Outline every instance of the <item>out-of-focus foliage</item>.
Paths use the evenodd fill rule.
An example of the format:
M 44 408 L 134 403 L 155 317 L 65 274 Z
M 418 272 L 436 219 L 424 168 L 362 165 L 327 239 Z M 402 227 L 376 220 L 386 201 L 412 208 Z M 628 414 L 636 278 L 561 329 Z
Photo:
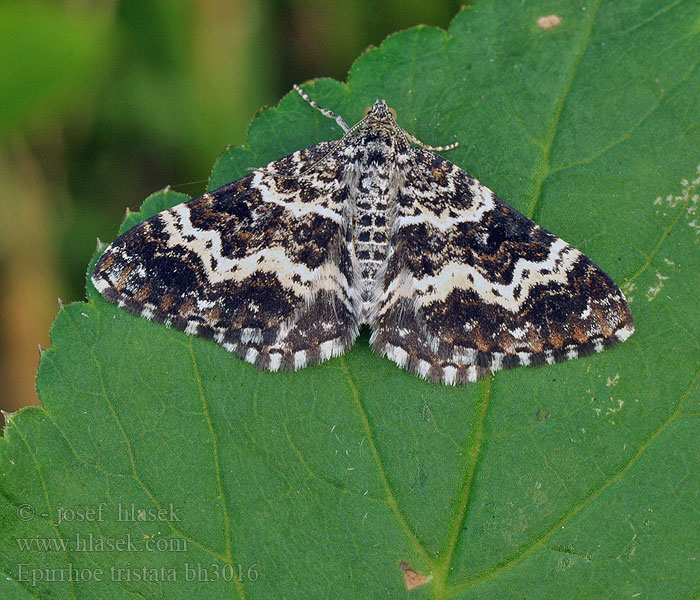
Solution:
M 0 5 L 0 278 L 0 379 L 4 382 L 0 406 L 8 410 L 36 401 L 34 386 L 38 344 L 48 345 L 48 331 L 59 296 L 67 301 L 83 298 L 84 267 L 94 250 L 96 236 L 111 240 L 126 207 L 137 207 L 145 195 L 168 184 L 192 195 L 203 192 L 211 164 L 227 145 L 242 143 L 248 122 L 261 106 L 274 104 L 295 83 L 323 75 L 343 79 L 353 60 L 370 44 L 378 44 L 392 31 L 421 23 L 445 27 L 463 3 L 452 0 L 406 0 L 329 2 L 322 0 L 186 0 L 71 2 L 14 0 Z

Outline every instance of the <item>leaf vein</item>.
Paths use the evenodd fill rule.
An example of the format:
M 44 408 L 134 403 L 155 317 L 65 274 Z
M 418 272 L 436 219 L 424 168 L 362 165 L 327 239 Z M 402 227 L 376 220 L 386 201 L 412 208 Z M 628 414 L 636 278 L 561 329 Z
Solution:
M 476 471 L 484 440 L 484 425 L 491 397 L 492 377 L 483 382 L 481 394 L 478 404 L 479 411 L 472 428 L 472 442 L 469 454 L 469 461 L 464 476 L 457 511 L 442 559 L 440 572 L 435 576 L 435 596 L 440 597 L 444 590 L 447 578 L 449 575 L 458 540 L 468 513 Z
M 663 90 L 655 104 L 626 132 L 621 136 L 592 155 L 579 161 L 578 161 L 549 170 L 549 175 L 557 174 L 578 166 L 589 164 L 613 149 L 620 144 L 629 139 L 634 132 L 638 129 L 660 108 L 664 101 L 673 90 L 683 83 L 686 82 L 700 63 L 699 58 L 680 79 L 667 89 Z
M 362 421 L 363 429 L 377 467 L 378 473 L 387 497 L 387 502 L 405 533 L 411 544 L 426 563 L 433 564 L 433 561 L 404 516 L 399 507 L 374 440 L 372 429 L 358 390 L 352 377 L 344 356 L 340 356 L 339 360 L 347 381 L 352 397 L 355 402 L 358 412 Z
M 596 3 L 589 19 L 589 25 L 575 54 L 570 75 L 563 90 L 560 98 L 555 108 L 551 125 L 544 144 L 541 165 L 536 178 L 534 192 L 525 215 L 529 218 L 533 218 L 541 198 L 544 179 L 550 175 L 550 154 L 559 125 L 560 118 L 567 98 L 573 86 L 581 62 L 590 42 L 593 29 L 598 13 L 602 4 L 602 0 L 598 0 Z
M 554 534 L 632 469 L 644 453 L 675 420 L 680 416 L 683 403 L 700 379 L 700 367 L 691 379 L 675 408 L 665 420 L 641 443 L 637 452 L 618 468 L 617 472 L 596 488 L 592 489 L 580 503 L 573 506 L 565 513 L 547 530 L 530 543 L 523 546 L 508 558 L 498 564 L 491 570 L 477 574 L 468 581 L 449 589 L 453 593 L 458 593 L 488 580 L 493 579 L 522 561 L 544 545 Z
M 224 534 L 226 546 L 226 562 L 236 568 L 232 556 L 232 540 L 230 514 L 227 499 L 223 485 L 221 462 L 219 456 L 219 451 L 217 437 L 215 433 L 208 402 L 204 389 L 197 359 L 195 355 L 192 338 L 188 338 L 188 345 L 199 394 L 202 402 L 204 415 L 212 438 L 212 444 L 213 458 L 215 466 L 217 487 L 221 498 L 221 502 L 224 518 Z M 242 583 L 237 577 L 233 577 L 232 580 L 238 593 L 239 597 L 245 599 L 246 595 Z

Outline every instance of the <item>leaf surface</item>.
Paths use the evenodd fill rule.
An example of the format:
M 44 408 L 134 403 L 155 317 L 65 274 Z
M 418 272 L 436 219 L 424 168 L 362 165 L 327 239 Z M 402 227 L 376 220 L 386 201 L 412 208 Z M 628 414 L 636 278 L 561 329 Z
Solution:
M 696 301 L 700 293 L 700 170 L 700 9 L 696 1 L 570 2 L 559 8 L 560 26 L 542 30 L 537 19 L 552 12 L 545 4 L 482 1 L 458 14 L 449 31 L 421 27 L 398 33 L 357 59 L 346 84 L 321 79 L 306 88 L 317 102 L 355 123 L 378 97 L 397 110 L 400 125 L 428 144 L 461 143 L 446 156 L 485 183 L 511 205 L 592 257 L 625 289 L 638 327 L 631 340 L 600 355 L 536 369 L 520 368 L 470 386 L 452 388 L 422 381 L 370 352 L 366 331 L 347 355 L 295 373 L 261 373 L 214 344 L 132 316 L 102 300 L 90 284 L 87 301 L 60 310 L 37 379 L 42 406 L 13 416 L 0 449 L 2 535 L 0 596 L 10 598 L 380 598 L 682 598 L 700 594 L 699 538 L 700 332 Z M 229 149 L 213 168 L 210 190 L 299 148 L 342 135 L 338 128 L 292 93 L 252 121 L 246 146 Z M 187 198 L 166 190 L 153 195 L 123 228 Z M 98 550 L 77 545 L 87 538 L 95 543 L 130 539 L 135 547 Z M 77 569 L 74 581 L 46 581 L 45 568 L 66 569 Z M 409 592 L 403 577 L 413 573 L 428 580 Z M 36 545 L 63 539 L 68 547 L 50 551 Z M 23 548 L 19 540 L 44 540 Z

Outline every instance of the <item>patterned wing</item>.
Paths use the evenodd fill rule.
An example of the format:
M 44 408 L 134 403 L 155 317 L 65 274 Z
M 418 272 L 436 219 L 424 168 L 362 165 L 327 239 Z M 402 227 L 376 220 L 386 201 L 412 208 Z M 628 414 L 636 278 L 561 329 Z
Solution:
M 467 173 L 430 151 L 412 147 L 417 176 L 403 182 L 399 190 L 397 212 L 391 230 L 390 251 L 375 292 L 372 344 L 376 351 L 423 377 L 450 384 L 472 382 L 502 368 L 551 363 L 590 354 L 628 338 L 634 330 L 633 319 L 623 294 L 609 276 L 577 250 L 511 208 Z
M 107 248 L 96 265 L 91 281 L 103 296 L 131 312 L 193 334 L 209 337 L 257 367 L 271 370 L 299 368 L 342 353 L 358 335 L 358 300 L 352 286 L 353 272 L 349 241 L 350 217 L 345 199 L 344 164 L 335 154 L 334 142 L 324 142 L 274 162 L 235 182 L 149 218 L 123 235 Z

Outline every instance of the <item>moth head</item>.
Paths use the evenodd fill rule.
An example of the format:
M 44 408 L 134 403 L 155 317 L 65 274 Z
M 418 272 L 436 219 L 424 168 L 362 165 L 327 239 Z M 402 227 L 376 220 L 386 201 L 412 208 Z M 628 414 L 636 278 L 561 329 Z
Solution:
M 365 108 L 363 115 L 363 120 L 373 120 L 384 121 L 390 118 L 391 120 L 395 121 L 397 117 L 397 114 L 395 110 L 387 105 L 384 100 L 377 100 L 373 106 Z

